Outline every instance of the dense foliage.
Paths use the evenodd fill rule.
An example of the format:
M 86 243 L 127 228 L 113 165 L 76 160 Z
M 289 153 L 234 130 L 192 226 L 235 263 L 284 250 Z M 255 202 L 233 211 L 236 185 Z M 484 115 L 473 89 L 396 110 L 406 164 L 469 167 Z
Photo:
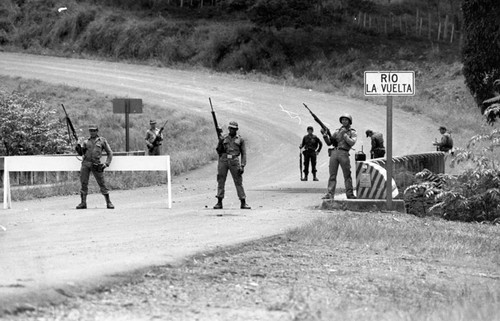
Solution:
M 0 92 L 0 155 L 24 155 L 55 154 L 64 153 L 68 148 L 67 138 L 64 125 L 57 116 L 55 111 L 46 107 L 42 101 L 34 99 L 18 93 L 6 94 Z
M 467 85 L 475 99 L 483 114 L 488 106 L 484 104 L 484 101 L 494 96 L 494 80 L 500 78 L 500 1 L 496 0 L 464 0 L 462 5 L 464 24 L 463 28 L 465 37 L 462 52 L 464 66 L 463 70 Z M 498 115 L 490 112 L 488 122 L 494 122 Z

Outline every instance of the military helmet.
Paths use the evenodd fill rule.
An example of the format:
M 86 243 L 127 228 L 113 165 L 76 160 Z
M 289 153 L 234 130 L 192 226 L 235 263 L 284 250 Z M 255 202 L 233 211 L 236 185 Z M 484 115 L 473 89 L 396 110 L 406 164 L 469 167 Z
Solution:
M 88 129 L 91 130 L 98 130 L 98 126 L 95 124 L 90 124 L 89 126 L 88 124 Z
M 233 121 L 229 122 L 229 124 L 228 128 L 233 128 L 238 129 L 239 127 L 238 128 L 238 123 L 236 121 Z
M 373 131 L 371 129 L 367 129 L 369 130 L 366 130 L 366 137 L 369 137 L 372 133 L 373 135 Z
M 341 115 L 339 118 L 339 122 L 343 121 L 342 120 L 342 118 L 347 118 L 350 122 L 351 126 L 352 124 L 352 117 L 351 115 L 346 113 L 346 114 Z

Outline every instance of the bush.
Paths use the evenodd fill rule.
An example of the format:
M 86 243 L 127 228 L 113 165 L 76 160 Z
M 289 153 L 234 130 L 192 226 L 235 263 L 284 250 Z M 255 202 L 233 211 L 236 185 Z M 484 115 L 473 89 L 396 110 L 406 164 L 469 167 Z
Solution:
M 46 107 L 43 101 L 33 99 L 21 94 L 17 93 L 8 94 L 0 93 L 0 140 L 2 145 L 0 154 L 9 156 L 16 155 L 58 154 L 63 153 L 68 149 L 64 124 L 55 115 L 55 111 Z

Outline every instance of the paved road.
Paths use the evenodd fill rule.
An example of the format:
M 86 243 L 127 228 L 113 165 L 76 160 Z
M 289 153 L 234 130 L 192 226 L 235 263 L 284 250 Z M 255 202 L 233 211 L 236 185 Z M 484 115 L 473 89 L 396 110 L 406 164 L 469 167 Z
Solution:
M 326 152 L 320 156 L 319 167 L 321 182 L 298 183 L 298 145 L 307 125 L 316 125 L 301 105 L 304 101 L 333 128 L 337 127 L 339 114 L 348 111 L 354 116 L 354 126 L 360 133 L 358 148 L 362 145 L 369 150 L 369 141 L 362 135 L 368 127 L 385 133 L 385 107 L 308 90 L 244 80 L 234 76 L 116 63 L 5 53 L 0 53 L 0 74 L 38 79 L 52 83 L 89 88 L 115 96 L 142 97 L 145 102 L 178 109 L 210 117 L 207 101 L 209 95 L 216 105 L 220 122 L 225 123 L 233 119 L 239 120 L 242 134 L 248 139 L 249 158 L 245 176 L 249 204 L 253 206 L 253 211 L 239 211 L 234 188 L 229 181 L 226 209 L 221 211 L 207 210 L 214 204 L 216 163 L 173 179 L 174 208 L 167 210 L 165 200 L 157 196 L 167 194 L 165 189 L 146 188 L 132 191 L 112 192 L 112 198 L 117 208 L 113 211 L 105 210 L 102 196 L 94 195 L 89 198 L 90 210 L 77 211 L 73 208 L 79 200 L 75 197 L 62 197 L 15 203 L 13 210 L 0 210 L 0 224 L 8 229 L 0 234 L 0 306 L 21 302 L 25 296 L 56 298 L 63 292 L 56 289 L 75 289 L 113 279 L 118 273 L 173 261 L 194 253 L 275 234 L 300 225 L 325 214 L 311 209 L 318 205 L 326 184 L 327 166 Z M 395 109 L 394 116 L 394 154 L 398 155 L 429 151 L 429 143 L 436 135 L 436 125 L 422 118 Z M 288 116 L 281 108 L 300 114 L 301 122 Z

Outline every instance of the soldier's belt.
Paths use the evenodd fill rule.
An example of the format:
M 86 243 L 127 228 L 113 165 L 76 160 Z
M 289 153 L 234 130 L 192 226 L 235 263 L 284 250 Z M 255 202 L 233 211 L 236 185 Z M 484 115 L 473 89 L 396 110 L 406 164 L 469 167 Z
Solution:
M 239 155 L 234 155 L 226 154 L 227 158 L 227 159 L 231 159 L 239 157 Z
M 336 147 L 328 149 L 331 151 L 336 150 L 340 150 L 349 152 L 349 149 L 342 148 L 338 147 Z

